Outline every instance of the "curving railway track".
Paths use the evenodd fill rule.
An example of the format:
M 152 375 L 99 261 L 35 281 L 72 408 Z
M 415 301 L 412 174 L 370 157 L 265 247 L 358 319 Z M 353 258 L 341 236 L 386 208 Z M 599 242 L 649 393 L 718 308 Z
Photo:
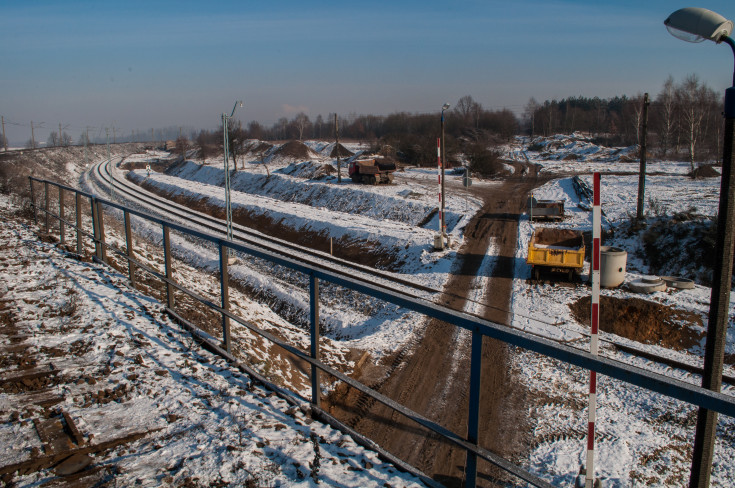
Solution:
M 311 263 L 337 273 L 354 278 L 366 280 L 387 290 L 422 299 L 453 308 L 447 299 L 453 301 L 460 299 L 466 302 L 472 302 L 490 308 L 495 308 L 497 312 L 512 313 L 508 311 L 485 302 L 478 302 L 459 295 L 449 290 L 440 290 L 418 284 L 395 273 L 390 273 L 339 258 L 249 229 L 243 226 L 233 223 L 233 239 L 239 242 L 264 248 L 271 252 L 302 260 L 307 260 Z M 226 237 L 226 225 L 222 220 L 163 199 L 143 189 L 126 179 L 114 176 L 114 190 L 116 194 L 123 195 L 131 200 L 165 216 L 183 220 L 222 237 Z M 686 371 L 692 374 L 702 375 L 702 368 L 679 360 L 658 355 L 606 338 L 601 338 L 600 341 L 624 353 Z M 110 162 L 103 161 L 95 165 L 91 170 L 102 185 L 110 185 Z M 735 376 L 723 375 L 723 381 L 735 386 Z M 557 326 L 562 324 L 552 324 L 536 317 L 526 317 L 541 323 Z M 125 158 L 119 158 L 118 164 L 123 162 Z M 580 332 L 581 337 L 587 335 Z

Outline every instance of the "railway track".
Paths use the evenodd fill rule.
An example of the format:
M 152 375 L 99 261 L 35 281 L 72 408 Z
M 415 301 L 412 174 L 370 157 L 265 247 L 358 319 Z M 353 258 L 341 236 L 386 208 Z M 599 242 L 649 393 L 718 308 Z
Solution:
M 439 294 L 439 290 L 424 286 L 396 275 L 345 260 L 249 229 L 243 226 L 232 223 L 233 241 L 263 248 L 273 253 L 313 264 L 324 269 L 345 276 L 364 280 L 388 290 L 408 296 L 428 299 L 433 294 Z M 175 203 L 162 200 L 127 180 L 114 176 L 114 194 L 123 194 L 137 203 L 161 213 L 168 218 L 180 219 L 223 237 L 227 236 L 225 223 L 219 219 Z M 110 179 L 110 163 L 103 162 L 96 164 L 93 170 L 102 183 L 109 185 Z M 397 283 L 400 287 L 390 286 Z
M 233 241 L 263 248 L 270 252 L 309 263 L 338 274 L 367 281 L 382 288 L 411 297 L 424 299 L 437 304 L 442 291 L 415 283 L 399 276 L 355 263 L 273 237 L 233 223 Z M 163 200 L 125 179 L 114 176 L 114 191 L 168 217 L 180 219 L 226 238 L 226 224 L 219 219 L 178 204 Z M 662 356 L 605 338 L 600 341 L 606 343 L 624 353 L 685 371 L 692 374 L 702 375 L 702 368 L 679 360 Z M 110 162 L 102 162 L 95 165 L 92 170 L 103 185 L 110 185 Z M 735 377 L 725 374 L 722 381 L 735 386 Z M 489 304 L 472 300 L 467 300 L 485 306 Z M 528 317 L 541 323 L 546 323 L 538 318 Z M 444 292 L 446 296 L 456 296 L 450 292 Z M 121 163 L 125 158 L 119 158 Z M 474 316 L 481 316 L 469 313 Z

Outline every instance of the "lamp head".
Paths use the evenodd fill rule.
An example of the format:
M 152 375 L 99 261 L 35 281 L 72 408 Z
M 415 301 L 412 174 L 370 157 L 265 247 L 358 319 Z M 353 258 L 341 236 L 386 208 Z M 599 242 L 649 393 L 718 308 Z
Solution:
M 443 103 L 442 110 L 447 110 L 450 106 L 450 104 L 449 103 L 445 103 L 444 105 Z
M 671 14 L 664 22 L 667 29 L 672 35 L 682 40 L 689 42 L 701 42 L 705 40 L 709 40 L 719 43 L 725 38 L 731 35 L 733 28 L 733 22 L 714 12 L 703 8 L 694 8 L 691 7 L 678 10 Z

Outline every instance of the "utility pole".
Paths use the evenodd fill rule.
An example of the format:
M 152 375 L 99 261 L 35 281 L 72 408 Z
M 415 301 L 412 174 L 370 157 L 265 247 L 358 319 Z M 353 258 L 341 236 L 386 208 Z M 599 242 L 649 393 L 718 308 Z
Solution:
M 113 126 L 112 128 L 113 132 L 113 144 L 116 144 L 116 127 Z M 109 140 L 108 142 L 108 147 L 109 145 Z
M 7 140 L 6 136 L 5 131 L 4 117 L 0 117 L 0 118 L 2 121 L 3 139 L 4 145 L 4 149 L 6 153 L 7 151 Z
M 154 130 L 155 129 L 151 128 L 151 142 L 154 142 L 155 141 L 154 136 Z
M 337 154 L 338 177 L 338 183 L 341 183 L 341 164 L 340 160 L 339 137 L 338 116 L 335 112 L 335 123 L 336 143 L 336 147 L 335 147 Z
M 62 127 L 60 122 L 59 124 L 59 134 L 58 145 L 60 146 L 64 145 L 62 143 Z
M 643 101 L 641 125 L 640 128 L 640 167 L 639 174 L 638 195 L 636 216 L 637 220 L 642 220 L 644 214 L 645 186 L 646 164 L 647 138 L 647 126 L 649 99 L 649 94 L 645 92 Z
M 31 121 L 31 129 L 32 133 L 31 142 L 31 148 L 35 149 L 35 143 L 34 130 L 33 121 Z

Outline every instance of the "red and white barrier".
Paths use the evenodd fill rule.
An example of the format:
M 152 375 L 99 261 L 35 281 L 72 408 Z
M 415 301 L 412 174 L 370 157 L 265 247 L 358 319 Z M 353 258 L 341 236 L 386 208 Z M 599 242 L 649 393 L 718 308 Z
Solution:
M 590 353 L 597 356 L 599 345 L 598 340 L 599 318 L 600 288 L 600 259 L 601 237 L 600 173 L 593 173 L 593 180 L 594 193 L 593 200 L 593 240 L 591 276 L 592 280 L 591 315 L 591 332 Z M 597 380 L 595 371 L 590 371 L 589 409 L 588 416 L 588 434 L 586 468 L 585 488 L 593 488 L 594 480 L 594 451 L 596 408 L 596 394 Z

